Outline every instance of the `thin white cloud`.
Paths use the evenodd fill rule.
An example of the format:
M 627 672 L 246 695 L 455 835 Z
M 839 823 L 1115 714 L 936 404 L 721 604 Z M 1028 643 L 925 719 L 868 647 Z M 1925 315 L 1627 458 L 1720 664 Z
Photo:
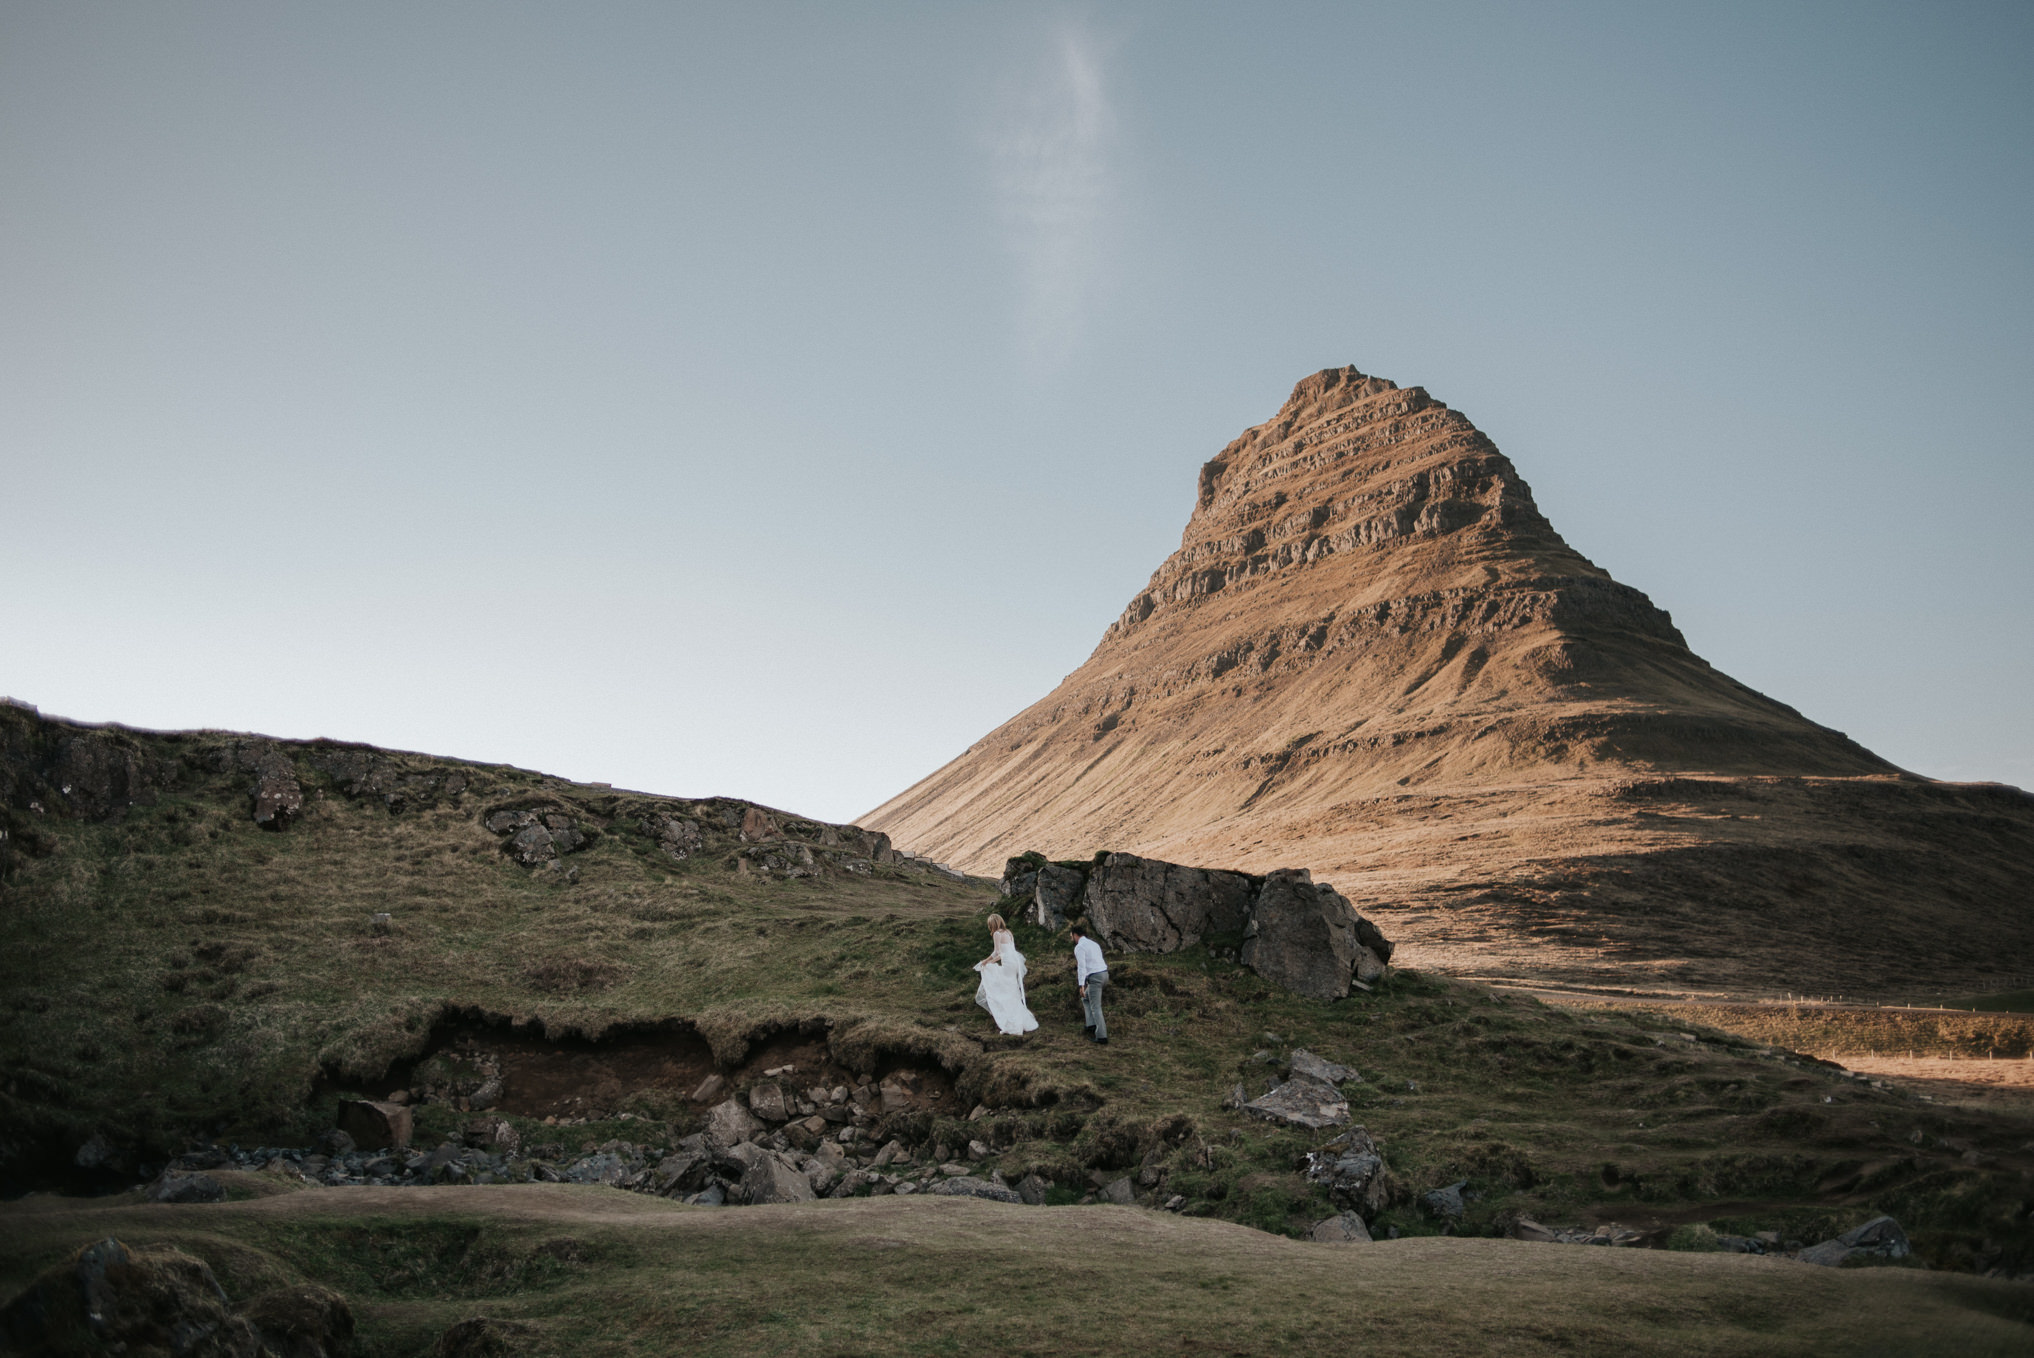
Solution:
M 1103 53 L 1090 33 L 1071 25 L 1058 30 L 1047 58 L 1021 75 L 1006 93 L 992 144 L 996 191 L 1010 246 L 1021 270 L 1022 294 L 1018 317 L 1023 346 L 1034 363 L 1051 367 L 1071 356 L 1102 281 L 1106 230 L 1112 195 L 1110 155 L 1114 138 L 1114 119 L 1107 92 Z

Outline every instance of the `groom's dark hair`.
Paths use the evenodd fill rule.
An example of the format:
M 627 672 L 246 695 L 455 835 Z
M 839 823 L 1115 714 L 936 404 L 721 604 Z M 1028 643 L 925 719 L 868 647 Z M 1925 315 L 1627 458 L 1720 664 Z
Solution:
M 1085 937 L 1088 931 L 1085 921 L 1081 920 L 1075 920 L 1069 927 L 1069 932 L 1078 937 Z

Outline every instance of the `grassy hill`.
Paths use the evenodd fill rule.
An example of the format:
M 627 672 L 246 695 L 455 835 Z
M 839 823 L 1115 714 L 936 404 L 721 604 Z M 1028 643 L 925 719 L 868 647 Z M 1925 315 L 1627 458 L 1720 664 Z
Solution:
M 1442 1229 L 1418 1204 L 1422 1191 L 1466 1178 L 1473 1198 L 1455 1233 L 1494 1236 L 1521 1214 L 1556 1224 L 1623 1223 L 1657 1242 L 1701 1243 L 1696 1225 L 1815 1241 L 1884 1211 L 1900 1219 L 1928 1264 L 1971 1270 L 2034 1268 L 2034 1143 L 2024 1122 L 1933 1106 L 1760 1041 L 1641 1014 L 1585 1013 L 1402 971 L 1375 992 L 1328 1004 L 1299 998 L 1202 951 L 1113 960 L 1111 1047 L 1081 1040 L 1065 941 L 1019 925 L 1043 1028 L 1023 1041 L 998 1037 L 970 998 L 996 889 L 894 854 L 880 838 L 732 800 L 652 797 L 504 768 L 320 742 L 284 745 L 226 733 L 155 734 L 74 726 L 0 706 L 8 858 L 0 908 L 0 1166 L 7 1188 L 119 1186 L 196 1138 L 302 1145 L 324 1130 L 341 1095 L 379 1096 L 477 1050 L 514 1051 L 544 1079 L 509 1088 L 500 1107 L 530 1142 L 571 1154 L 618 1137 L 648 1148 L 672 1144 L 704 1116 L 690 1092 L 711 1071 L 738 1088 L 788 1060 L 842 1079 L 918 1069 L 937 1097 L 880 1129 L 917 1147 L 985 1140 L 993 1169 L 1050 1178 L 1068 1202 L 1105 1176 L 1140 1170 L 1146 1202 L 1184 1197 L 1184 1214 L 1296 1235 L 1332 1210 L 1298 1165 L 1322 1136 L 1268 1126 L 1222 1105 L 1238 1082 L 1253 1095 L 1299 1046 L 1362 1071 L 1345 1092 L 1392 1170 L 1392 1198 L 1372 1229 L 1424 1237 Z M 302 800 L 276 831 L 256 826 L 256 792 L 282 755 Z M 515 859 L 515 826 L 554 816 L 574 851 L 527 867 Z M 455 1134 L 467 1116 L 447 1100 L 418 1108 L 421 1143 Z M 49 1259 L 60 1229 L 5 1247 L 13 1269 Z M 93 1137 L 104 1152 L 94 1179 L 74 1164 Z
M 543 1184 L 516 1188 L 314 1189 L 214 1207 L 163 1207 L 105 1201 L 52 1213 L 44 1204 L 0 1205 L 0 1295 L 26 1282 L 29 1267 L 84 1237 L 177 1247 L 209 1261 L 233 1299 L 312 1279 L 342 1290 L 358 1323 L 360 1358 L 423 1354 L 447 1328 L 477 1316 L 496 1321 L 505 1351 L 521 1355 L 931 1355 L 997 1352 L 1016 1358 L 1153 1351 L 1199 1354 L 1635 1355 L 1953 1354 L 1973 1358 L 2024 1354 L 2034 1333 L 2034 1301 L 2025 1285 L 1917 1270 L 1836 1270 L 1753 1256 L 1560 1247 L 1505 1240 L 1408 1239 L 1371 1245 L 1314 1245 L 1232 1226 L 1121 1207 L 1020 1208 L 960 1199 L 884 1198 L 728 1210 L 686 1207 L 602 1189 Z

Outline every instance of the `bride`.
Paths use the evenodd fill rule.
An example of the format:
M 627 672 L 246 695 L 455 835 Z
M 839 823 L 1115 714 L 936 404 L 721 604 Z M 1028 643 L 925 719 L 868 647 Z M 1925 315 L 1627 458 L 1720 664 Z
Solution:
M 994 1020 L 1000 1032 L 1010 1035 L 1019 1035 L 1036 1029 L 1040 1025 L 1027 1007 L 1024 996 L 1025 960 L 1000 914 L 991 914 L 987 921 L 994 945 L 991 955 L 974 965 L 981 977 L 975 1000 Z

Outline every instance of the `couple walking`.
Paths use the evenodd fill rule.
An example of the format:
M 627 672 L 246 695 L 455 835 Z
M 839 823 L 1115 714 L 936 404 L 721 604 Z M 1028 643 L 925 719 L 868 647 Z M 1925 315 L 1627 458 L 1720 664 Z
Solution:
M 1001 915 L 992 913 L 987 920 L 994 947 L 990 956 L 974 965 L 981 978 L 974 1001 L 989 1012 L 1001 1033 L 1020 1036 L 1040 1026 L 1026 1004 L 1024 990 L 1026 962 Z M 1074 957 L 1077 987 L 1083 1004 L 1086 1035 L 1096 1042 L 1107 1045 L 1109 1032 L 1102 1011 L 1102 997 L 1109 978 L 1099 945 L 1088 937 L 1084 922 L 1075 922 L 1069 929 L 1075 940 Z

